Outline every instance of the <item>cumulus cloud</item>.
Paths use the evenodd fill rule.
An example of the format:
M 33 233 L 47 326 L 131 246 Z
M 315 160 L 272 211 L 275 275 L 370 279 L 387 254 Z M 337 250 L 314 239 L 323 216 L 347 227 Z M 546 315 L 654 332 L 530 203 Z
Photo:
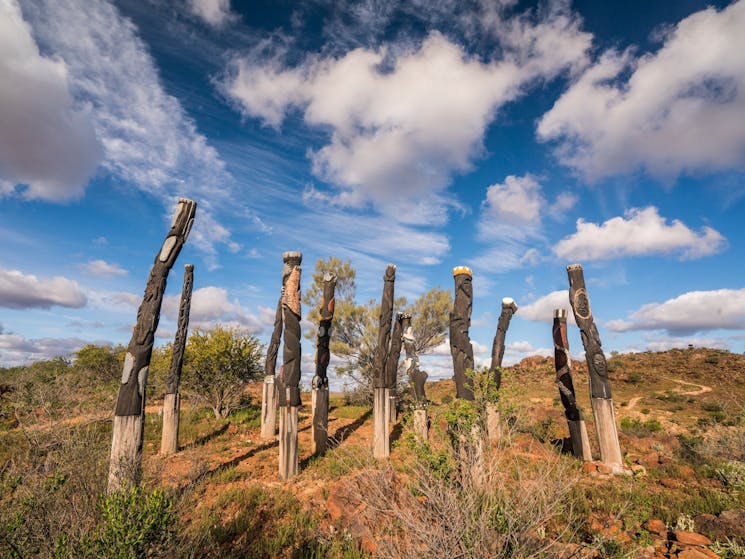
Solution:
M 218 153 L 199 132 L 176 98 L 166 93 L 162 85 L 155 62 L 131 21 L 122 17 L 116 8 L 106 1 L 92 3 L 81 0 L 33 0 L 24 5 L 24 15 L 31 24 L 34 36 L 44 51 L 51 52 L 65 69 L 68 86 L 73 99 L 84 101 L 88 117 L 103 149 L 102 168 L 109 173 L 163 201 L 169 218 L 178 195 L 198 199 L 200 207 L 193 234 L 201 234 L 204 246 L 230 243 L 229 232 L 209 227 L 208 217 L 222 204 L 226 203 L 231 180 Z M 38 152 L 38 146 L 34 146 L 33 154 Z
M 670 180 L 686 172 L 726 170 L 745 166 L 745 102 L 745 34 L 745 2 L 739 0 L 720 11 L 709 8 L 693 14 L 668 29 L 658 52 L 636 55 L 631 51 L 607 51 L 573 83 L 539 122 L 537 133 L 541 140 L 559 140 L 558 156 L 563 163 L 576 169 L 590 181 L 643 168 L 661 179 Z
M 555 31 L 553 48 L 546 48 L 533 23 L 503 34 L 515 44 L 505 44 L 503 58 L 483 61 L 469 54 L 458 44 L 435 31 L 416 44 L 389 44 L 378 47 L 356 48 L 338 56 L 309 56 L 300 65 L 288 67 L 279 56 L 262 57 L 256 52 L 235 61 L 232 72 L 223 85 L 226 93 L 236 101 L 245 115 L 262 119 L 267 125 L 279 127 L 290 109 L 301 110 L 306 124 L 330 131 L 330 142 L 311 154 L 314 174 L 339 188 L 331 195 L 334 201 L 345 206 L 362 207 L 369 203 L 389 211 L 402 201 L 440 193 L 446 187 L 454 173 L 468 170 L 482 150 L 482 141 L 486 128 L 503 105 L 521 95 L 533 80 L 551 77 L 582 59 L 590 43 L 589 36 L 578 31 L 577 27 L 557 20 L 556 24 L 540 22 Z
M 193 291 L 190 312 L 190 328 L 209 329 L 217 322 L 227 326 L 233 326 L 252 334 L 261 333 L 268 325 L 273 324 L 275 310 L 261 307 L 259 315 L 248 312 L 237 299 L 230 300 L 226 289 L 214 286 L 208 286 Z M 172 320 L 177 320 L 180 300 L 180 296 L 166 296 L 163 302 L 162 311 L 164 315 Z
M 538 224 L 542 207 L 545 203 L 540 186 L 536 179 L 530 175 L 519 177 L 511 175 L 502 183 L 493 184 L 487 188 L 486 198 L 482 205 L 482 210 L 487 217 L 504 222 L 533 225 Z
M 109 263 L 103 260 L 97 259 L 99 260 L 92 260 L 80 266 L 87 273 L 95 276 L 107 278 L 112 278 L 116 276 L 124 276 L 128 275 L 128 271 L 123 268 L 119 265 L 115 263 Z
M 99 341 L 91 342 L 76 338 L 36 338 L 30 339 L 20 335 L 0 332 L 0 366 L 7 367 L 18 366 L 28 364 L 34 361 L 50 359 L 59 356 L 67 356 L 78 350 L 89 343 L 103 344 L 108 342 Z
M 23 19 L 20 8 L 15 0 L 0 2 L 0 124 L 0 195 L 13 193 L 16 185 L 25 185 L 24 198 L 58 201 L 73 199 L 82 195 L 86 184 L 98 165 L 102 155 L 102 149 L 95 132 L 88 105 L 76 104 L 70 93 L 68 68 L 64 61 L 42 55 L 32 36 L 30 27 Z
M 503 365 L 508 366 L 518 363 L 523 359 L 530 356 L 553 357 L 554 353 L 554 348 L 546 348 L 534 347 L 530 342 L 522 340 L 523 341 L 517 341 L 506 344 Z
M 617 320 L 608 322 L 606 326 L 611 330 L 621 332 L 640 330 L 665 330 L 672 335 L 687 335 L 709 330 L 728 329 L 745 330 L 745 288 L 741 289 L 723 289 L 708 291 L 691 291 L 661 303 L 646 304 L 631 314 L 628 320 Z
M 22 309 L 39 308 L 46 309 L 56 306 L 79 308 L 85 306 L 87 302 L 86 296 L 75 281 L 59 276 L 51 278 L 41 278 L 15 270 L 6 270 L 0 269 L 0 306 L 13 309 Z
M 211 26 L 219 28 L 236 19 L 236 15 L 230 10 L 230 0 L 188 0 L 188 8 L 192 14 L 200 18 Z
M 519 307 L 516 317 L 532 321 L 545 322 L 553 322 L 554 310 L 563 308 L 567 310 L 567 321 L 571 324 L 576 324 L 574 319 L 569 300 L 569 295 L 568 290 L 557 290 L 537 299 L 529 304 Z
M 589 223 L 580 218 L 577 222 L 577 232 L 561 240 L 555 247 L 555 253 L 562 258 L 576 260 L 596 260 L 655 254 L 667 254 L 678 253 L 681 259 L 693 259 L 713 254 L 722 250 L 725 244 L 725 238 L 713 228 L 706 226 L 699 232 L 694 231 L 678 220 L 674 220 L 669 225 L 666 219 L 659 215 L 657 208 L 651 206 L 643 209 L 634 208 L 627 211 L 624 217 L 614 217 L 601 224 Z
M 666 351 L 670 349 L 687 349 L 690 345 L 700 348 L 729 349 L 729 345 L 725 340 L 717 338 L 677 337 L 663 337 L 648 338 L 642 343 L 633 345 L 629 347 L 629 351 L 639 352 L 640 351 L 656 351 L 654 352 Z

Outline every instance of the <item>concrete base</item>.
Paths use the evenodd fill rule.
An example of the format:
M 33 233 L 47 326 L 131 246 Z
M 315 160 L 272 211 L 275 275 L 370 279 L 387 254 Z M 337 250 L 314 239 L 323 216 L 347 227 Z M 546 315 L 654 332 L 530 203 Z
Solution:
M 180 394 L 165 394 L 164 398 L 161 448 L 160 453 L 167 456 L 176 453 L 178 449 L 179 420 L 180 408 Z
M 141 471 L 143 428 L 143 418 L 140 414 L 133 416 L 114 416 L 113 424 L 111 453 L 107 492 L 111 493 L 118 490 L 127 485 L 134 485 L 138 483 Z
M 275 439 L 276 430 L 277 397 L 275 377 L 271 375 L 266 375 L 264 381 L 262 392 L 261 427 L 261 440 L 267 441 Z
M 486 406 L 486 427 L 488 440 L 492 442 L 498 442 L 502 437 L 502 428 L 499 409 L 496 404 L 488 403 Z
M 287 480 L 298 474 L 298 454 L 297 450 L 298 442 L 298 407 L 294 406 L 282 406 L 279 410 L 279 477 L 283 480 Z
M 573 453 L 574 456 L 583 460 L 584 461 L 592 461 L 592 455 L 586 425 L 584 419 L 578 420 L 568 420 L 568 425 Z
M 619 473 L 624 470 L 623 464 L 623 460 L 619 443 L 612 400 L 601 398 L 591 398 L 593 412 L 601 456 L 601 461 L 608 466 Z
M 387 458 L 389 455 L 389 437 L 388 420 L 390 415 L 388 407 L 389 403 L 388 390 L 384 388 L 373 388 L 373 421 L 374 425 L 373 444 L 373 457 L 377 459 Z
M 428 442 L 428 417 L 425 409 L 415 409 L 413 415 L 413 424 L 415 436 L 419 439 L 420 442 Z
M 314 388 L 312 391 L 312 405 L 311 446 L 311 452 L 314 454 L 325 452 L 327 447 L 328 427 L 329 390 L 327 386 L 322 388 Z

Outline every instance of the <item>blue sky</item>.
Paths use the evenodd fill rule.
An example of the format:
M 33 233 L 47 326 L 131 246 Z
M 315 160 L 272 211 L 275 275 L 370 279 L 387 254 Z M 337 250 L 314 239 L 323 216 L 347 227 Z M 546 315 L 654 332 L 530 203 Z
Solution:
M 566 264 L 582 262 L 605 351 L 644 351 L 696 345 L 745 351 L 745 248 L 742 222 L 745 196 L 745 2 L 575 2 L 327 0 L 300 2 L 174 1 L 0 0 L 0 341 L 0 366 L 70 353 L 86 342 L 127 343 L 149 269 L 179 195 L 198 200 L 196 225 L 170 277 L 158 340 L 165 344 L 173 335 L 184 263 L 196 264 L 192 327 L 228 322 L 267 339 L 280 282 L 281 251 L 302 250 L 307 280 L 317 258 L 333 255 L 351 259 L 358 272 L 359 300 L 379 297 L 386 262 L 398 265 L 397 293 L 412 298 L 433 287 L 452 288 L 451 268 L 465 263 L 474 269 L 473 339 L 478 363 L 486 363 L 502 297 L 512 296 L 520 307 L 508 333 L 507 364 L 531 354 L 551 354 L 550 322 L 553 308 L 567 305 Z M 449 351 L 443 346 L 425 364 L 435 376 L 448 376 Z M 312 345 L 304 347 L 305 377 L 312 374 Z M 575 331 L 569 339 L 573 354 L 583 354 Z

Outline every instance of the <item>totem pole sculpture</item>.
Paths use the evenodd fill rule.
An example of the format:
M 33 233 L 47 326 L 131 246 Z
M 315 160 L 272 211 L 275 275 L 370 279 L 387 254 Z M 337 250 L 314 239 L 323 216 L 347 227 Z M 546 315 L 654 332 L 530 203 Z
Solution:
M 493 377 L 495 389 L 498 391 L 501 386 L 501 369 L 505 348 L 505 338 L 512 317 L 518 308 L 513 299 L 503 297 L 501 311 L 493 343 L 491 358 L 490 373 Z M 486 420 L 487 436 L 490 440 L 495 441 L 501 438 L 501 425 L 499 411 L 496 403 L 488 402 L 486 408 Z
M 389 436 L 388 425 L 390 414 L 388 407 L 390 391 L 387 387 L 387 380 L 386 367 L 390 341 L 393 306 L 395 274 L 396 267 L 392 264 L 388 264 L 383 278 L 384 284 L 379 319 L 378 343 L 373 362 L 373 417 L 374 421 L 373 454 L 374 458 L 385 458 L 389 456 Z
M 108 482 L 108 493 L 115 491 L 126 485 L 136 483 L 139 477 L 141 465 L 147 378 L 154 340 L 154 335 L 159 322 L 161 306 L 168 274 L 185 243 L 194 221 L 196 202 L 181 198 L 178 204 L 173 222 L 159 252 L 156 257 L 148 279 L 143 299 L 137 314 L 137 321 L 125 355 L 122 376 L 117 399 L 113 424 L 112 441 Z
M 312 381 L 312 427 L 311 438 L 312 454 L 325 452 L 327 446 L 328 426 L 329 390 L 327 372 L 330 359 L 330 351 L 329 347 L 333 316 L 334 316 L 336 275 L 329 272 L 323 276 L 323 290 L 317 339 L 315 361 L 316 368 L 315 375 Z
M 415 340 L 411 323 L 411 315 L 405 313 L 402 317 L 402 324 L 403 334 L 402 339 L 406 355 L 405 366 L 409 379 L 413 386 L 415 399 L 414 406 L 414 430 L 417 437 L 425 443 L 428 439 L 428 429 L 429 421 L 427 415 L 427 401 L 425 391 L 425 383 L 428 376 L 427 373 L 419 369 L 419 359 L 417 354 Z
M 301 403 L 299 389 L 301 370 L 300 322 L 301 314 L 301 297 L 300 286 L 302 253 L 290 251 L 283 253 L 283 277 L 282 304 L 284 329 L 283 338 L 283 363 L 279 377 L 279 477 L 285 480 L 297 475 L 298 470 L 297 436 L 298 432 L 298 409 Z
M 591 462 L 592 458 L 586 426 L 581 410 L 577 406 L 571 373 L 571 362 L 568 345 L 567 330 L 567 314 L 566 309 L 555 309 L 552 330 L 555 353 L 555 360 L 556 380 L 567 420 L 574 457 Z
M 403 331 L 402 322 L 404 314 L 400 312 L 396 314 L 391 337 L 390 350 L 387 357 L 385 371 L 385 386 L 388 391 L 388 407 L 389 415 L 388 419 L 389 423 L 395 423 L 397 414 L 396 403 L 397 373 L 403 341 Z
M 283 327 L 282 306 L 283 297 L 281 294 L 276 309 L 273 331 L 267 350 L 267 354 L 265 362 L 265 375 L 262 390 L 261 431 L 260 438 L 265 441 L 274 439 L 276 431 L 277 397 L 278 397 L 277 385 L 275 382 L 275 375 L 276 365 Z
M 624 472 L 621 452 L 616 427 L 606 360 L 602 350 L 599 334 L 595 325 L 585 284 L 582 267 L 579 263 L 566 267 L 570 286 L 569 297 L 576 322 L 581 331 L 581 336 L 586 356 L 586 361 L 588 369 L 591 401 L 599 443 L 602 462 L 609 466 L 617 473 Z
M 454 378 L 456 385 L 456 397 L 468 400 L 474 400 L 473 385 L 473 379 L 466 376 L 466 369 L 473 369 L 474 363 L 473 350 L 470 340 L 469 333 L 473 294 L 472 287 L 472 270 L 466 266 L 459 266 L 452 269 L 455 283 L 455 293 L 453 310 L 450 314 L 450 344 L 454 370 Z
M 173 345 L 171 363 L 167 379 L 163 407 L 163 419 L 161 449 L 161 454 L 168 455 L 178 452 L 178 441 L 180 414 L 180 396 L 179 387 L 188 329 L 189 317 L 193 284 L 193 274 L 194 266 L 186 263 L 185 268 L 183 285 L 180 303 L 177 330 Z

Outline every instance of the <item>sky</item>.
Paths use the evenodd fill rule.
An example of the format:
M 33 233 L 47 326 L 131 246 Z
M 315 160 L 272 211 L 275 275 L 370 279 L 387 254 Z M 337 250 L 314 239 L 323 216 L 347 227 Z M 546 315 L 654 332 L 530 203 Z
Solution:
M 745 352 L 745 1 L 517 2 L 513 0 L 304 0 L 300 2 L 216 0 L 0 0 L 0 367 L 69 354 L 87 343 L 128 343 L 151 264 L 166 233 L 179 196 L 198 201 L 196 224 L 169 278 L 157 344 L 173 339 L 184 264 L 195 264 L 191 328 L 207 328 L 220 321 L 268 340 L 281 281 L 282 251 L 302 250 L 306 284 L 317 259 L 332 256 L 350 259 L 357 272 L 358 300 L 379 299 L 386 263 L 397 265 L 396 294 L 413 299 L 434 287 L 453 289 L 452 267 L 465 264 L 473 269 L 474 298 L 471 335 L 478 365 L 487 364 L 502 297 L 513 297 L 520 307 L 508 331 L 505 364 L 553 352 L 550 327 L 554 308 L 568 307 L 566 265 L 581 262 L 604 350 L 624 352 L 702 346 Z M 451 376 L 449 349 L 446 343 L 422 364 L 434 378 Z M 303 383 L 313 376 L 311 341 L 303 346 Z M 570 349 L 579 358 L 583 353 L 578 331 L 571 327 Z

